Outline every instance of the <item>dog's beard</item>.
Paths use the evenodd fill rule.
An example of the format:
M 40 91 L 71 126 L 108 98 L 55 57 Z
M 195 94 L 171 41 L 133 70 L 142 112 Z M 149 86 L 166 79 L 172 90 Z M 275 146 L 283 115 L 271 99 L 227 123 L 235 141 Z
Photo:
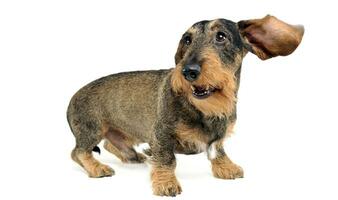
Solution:
M 182 67 L 181 64 L 178 64 L 172 73 L 171 81 L 172 87 L 174 91 L 187 97 L 188 101 L 192 104 L 199 110 L 207 116 L 228 117 L 232 114 L 236 103 L 236 93 L 237 87 L 235 73 L 231 67 L 224 66 L 224 65 L 216 54 L 212 52 L 206 52 L 204 55 L 204 60 L 203 64 L 201 68 L 201 72 L 197 80 L 192 82 L 186 81 L 181 72 Z

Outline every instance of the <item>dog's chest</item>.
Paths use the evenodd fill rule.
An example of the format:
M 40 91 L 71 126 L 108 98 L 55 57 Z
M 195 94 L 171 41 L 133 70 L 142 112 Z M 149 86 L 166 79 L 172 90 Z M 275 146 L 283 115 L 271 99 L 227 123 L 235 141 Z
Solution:
M 193 124 L 179 123 L 176 128 L 176 138 L 177 144 L 175 149 L 176 153 L 189 154 L 193 154 L 200 153 L 206 150 L 211 143 L 224 137 L 226 129 L 226 121 L 217 121 L 211 120 L 213 121 L 205 121 Z

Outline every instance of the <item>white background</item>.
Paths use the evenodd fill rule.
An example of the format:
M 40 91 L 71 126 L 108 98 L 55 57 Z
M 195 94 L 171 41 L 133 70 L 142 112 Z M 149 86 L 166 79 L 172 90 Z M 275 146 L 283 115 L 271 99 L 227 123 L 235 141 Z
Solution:
M 66 121 L 66 109 L 71 96 L 83 85 L 102 76 L 123 71 L 167 68 L 174 67 L 174 56 L 180 36 L 195 22 L 206 19 L 224 18 L 236 21 L 243 19 L 260 18 L 270 13 L 289 23 L 304 25 L 306 29 L 302 44 L 291 56 L 262 61 L 250 53 L 244 60 L 238 106 L 238 121 L 235 135 L 226 142 L 226 150 L 233 160 L 244 168 L 246 178 L 234 180 L 220 180 L 212 177 L 209 163 L 203 154 L 195 156 L 178 156 L 177 176 L 183 188 L 182 199 L 210 198 L 226 199 L 337 199 L 338 162 L 337 93 L 337 18 L 337 7 L 333 1 L 238 1 L 156 1 L 82 1 L 60 0 L 56 1 L 38 0 L 29 1 L 3 0 L 0 4 L 0 135 L 0 199 L 152 199 L 148 165 L 123 164 L 105 151 L 97 159 L 115 168 L 116 175 L 110 178 L 90 179 L 80 167 L 69 158 L 75 141 Z

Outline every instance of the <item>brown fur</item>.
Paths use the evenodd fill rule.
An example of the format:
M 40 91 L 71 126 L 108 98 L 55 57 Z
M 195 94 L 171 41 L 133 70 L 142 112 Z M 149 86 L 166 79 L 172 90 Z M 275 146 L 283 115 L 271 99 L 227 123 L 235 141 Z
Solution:
M 128 135 L 116 129 L 114 129 L 105 124 L 103 128 L 103 134 L 106 139 L 105 143 L 104 144 L 105 149 L 119 158 L 122 162 L 129 163 L 140 163 L 145 161 L 146 157 L 142 154 L 138 153 L 134 150 L 133 146 L 140 143 L 134 138 L 132 138 Z
M 104 148 L 109 152 L 113 154 L 123 162 L 126 163 L 128 162 L 128 160 L 123 154 L 120 150 L 113 145 L 107 140 L 105 140 L 104 144 Z
M 123 162 L 144 162 L 145 158 L 142 154 L 136 152 L 133 146 L 142 143 L 148 143 L 150 148 L 147 152 L 150 157 L 152 167 L 151 178 L 154 194 L 164 196 L 174 196 L 181 193 L 182 189 L 175 175 L 176 160 L 175 153 L 193 154 L 207 151 L 212 167 L 212 171 L 215 177 L 225 179 L 230 179 L 243 177 L 243 170 L 229 159 L 224 151 L 223 142 L 231 133 L 236 120 L 236 110 L 237 94 L 240 78 L 242 59 L 249 50 L 260 58 L 265 59 L 280 55 L 287 55 L 296 49 L 303 35 L 303 31 L 301 27 L 289 25 L 271 16 L 262 19 L 241 21 L 237 23 L 224 19 L 218 19 L 210 21 L 202 21 L 195 24 L 185 33 L 180 41 L 175 57 L 176 67 L 172 69 L 129 72 L 110 75 L 96 80 L 83 87 L 72 98 L 67 109 L 67 119 L 76 141 L 75 147 L 71 154 L 73 160 L 85 169 L 90 177 L 112 176 L 115 172 L 111 168 L 99 162 L 93 157 L 92 152 L 102 140 L 105 140 L 104 147 L 116 156 Z
M 229 179 L 242 178 L 243 176 L 243 172 L 242 168 L 235 164 L 225 155 L 223 155 L 223 156 L 215 158 L 216 159 L 211 160 L 212 168 L 213 175 L 217 178 L 225 179 Z
M 126 163 L 141 163 L 145 162 L 147 158 L 143 154 L 136 152 L 136 154 L 132 153 L 134 154 L 124 155 L 127 153 L 125 152 L 120 150 L 110 142 L 107 140 L 105 140 L 104 144 L 104 148 L 109 152 L 113 154 L 123 162 Z
M 220 90 L 210 97 L 202 100 L 194 98 L 191 93 L 191 84 L 182 77 L 181 72 L 183 66 L 179 65 L 174 69 L 171 81 L 172 87 L 175 92 L 182 93 L 187 96 L 190 102 L 199 110 L 207 116 L 229 117 L 233 112 L 236 101 L 236 91 L 237 87 L 236 83 L 235 72 L 223 66 L 222 62 L 214 51 L 210 49 L 205 49 L 202 56 L 206 58 L 202 66 L 201 76 L 195 83 L 196 85 L 207 86 L 211 86 Z
M 158 167 L 154 166 L 151 172 L 151 176 L 153 192 L 155 195 L 176 196 L 176 195 L 181 193 L 182 191 L 181 187 L 179 183 L 176 178 L 173 168 Z
M 208 137 L 202 133 L 199 129 L 195 128 L 192 128 L 182 123 L 179 123 L 176 128 L 176 137 L 179 144 L 179 145 L 176 150 L 179 152 L 183 152 L 184 149 L 187 149 L 188 151 L 195 152 L 200 152 L 205 151 L 207 145 L 208 139 Z
M 236 123 L 235 121 L 233 122 L 232 122 L 228 124 L 226 133 L 225 137 L 227 137 L 227 138 L 232 136 L 234 132 L 234 127 Z
M 252 46 L 252 50 L 260 59 L 264 60 L 280 55 L 285 56 L 291 54 L 301 42 L 304 33 L 304 29 L 302 26 L 292 25 L 286 23 L 280 20 L 273 16 L 268 15 L 261 19 L 257 19 L 241 21 L 239 23 L 240 29 L 243 36 Z
M 101 177 L 110 176 L 114 175 L 114 170 L 108 166 L 101 163 L 95 159 L 91 153 L 81 152 L 77 152 L 73 151 L 72 156 L 73 160 L 75 161 L 85 169 L 90 177 Z

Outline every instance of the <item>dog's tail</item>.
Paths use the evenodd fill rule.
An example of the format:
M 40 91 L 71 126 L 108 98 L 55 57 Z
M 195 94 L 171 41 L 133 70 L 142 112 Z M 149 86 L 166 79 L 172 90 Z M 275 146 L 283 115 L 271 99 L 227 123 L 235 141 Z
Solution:
M 100 148 L 97 146 L 95 146 L 92 151 L 97 153 L 100 154 L 101 152 Z

